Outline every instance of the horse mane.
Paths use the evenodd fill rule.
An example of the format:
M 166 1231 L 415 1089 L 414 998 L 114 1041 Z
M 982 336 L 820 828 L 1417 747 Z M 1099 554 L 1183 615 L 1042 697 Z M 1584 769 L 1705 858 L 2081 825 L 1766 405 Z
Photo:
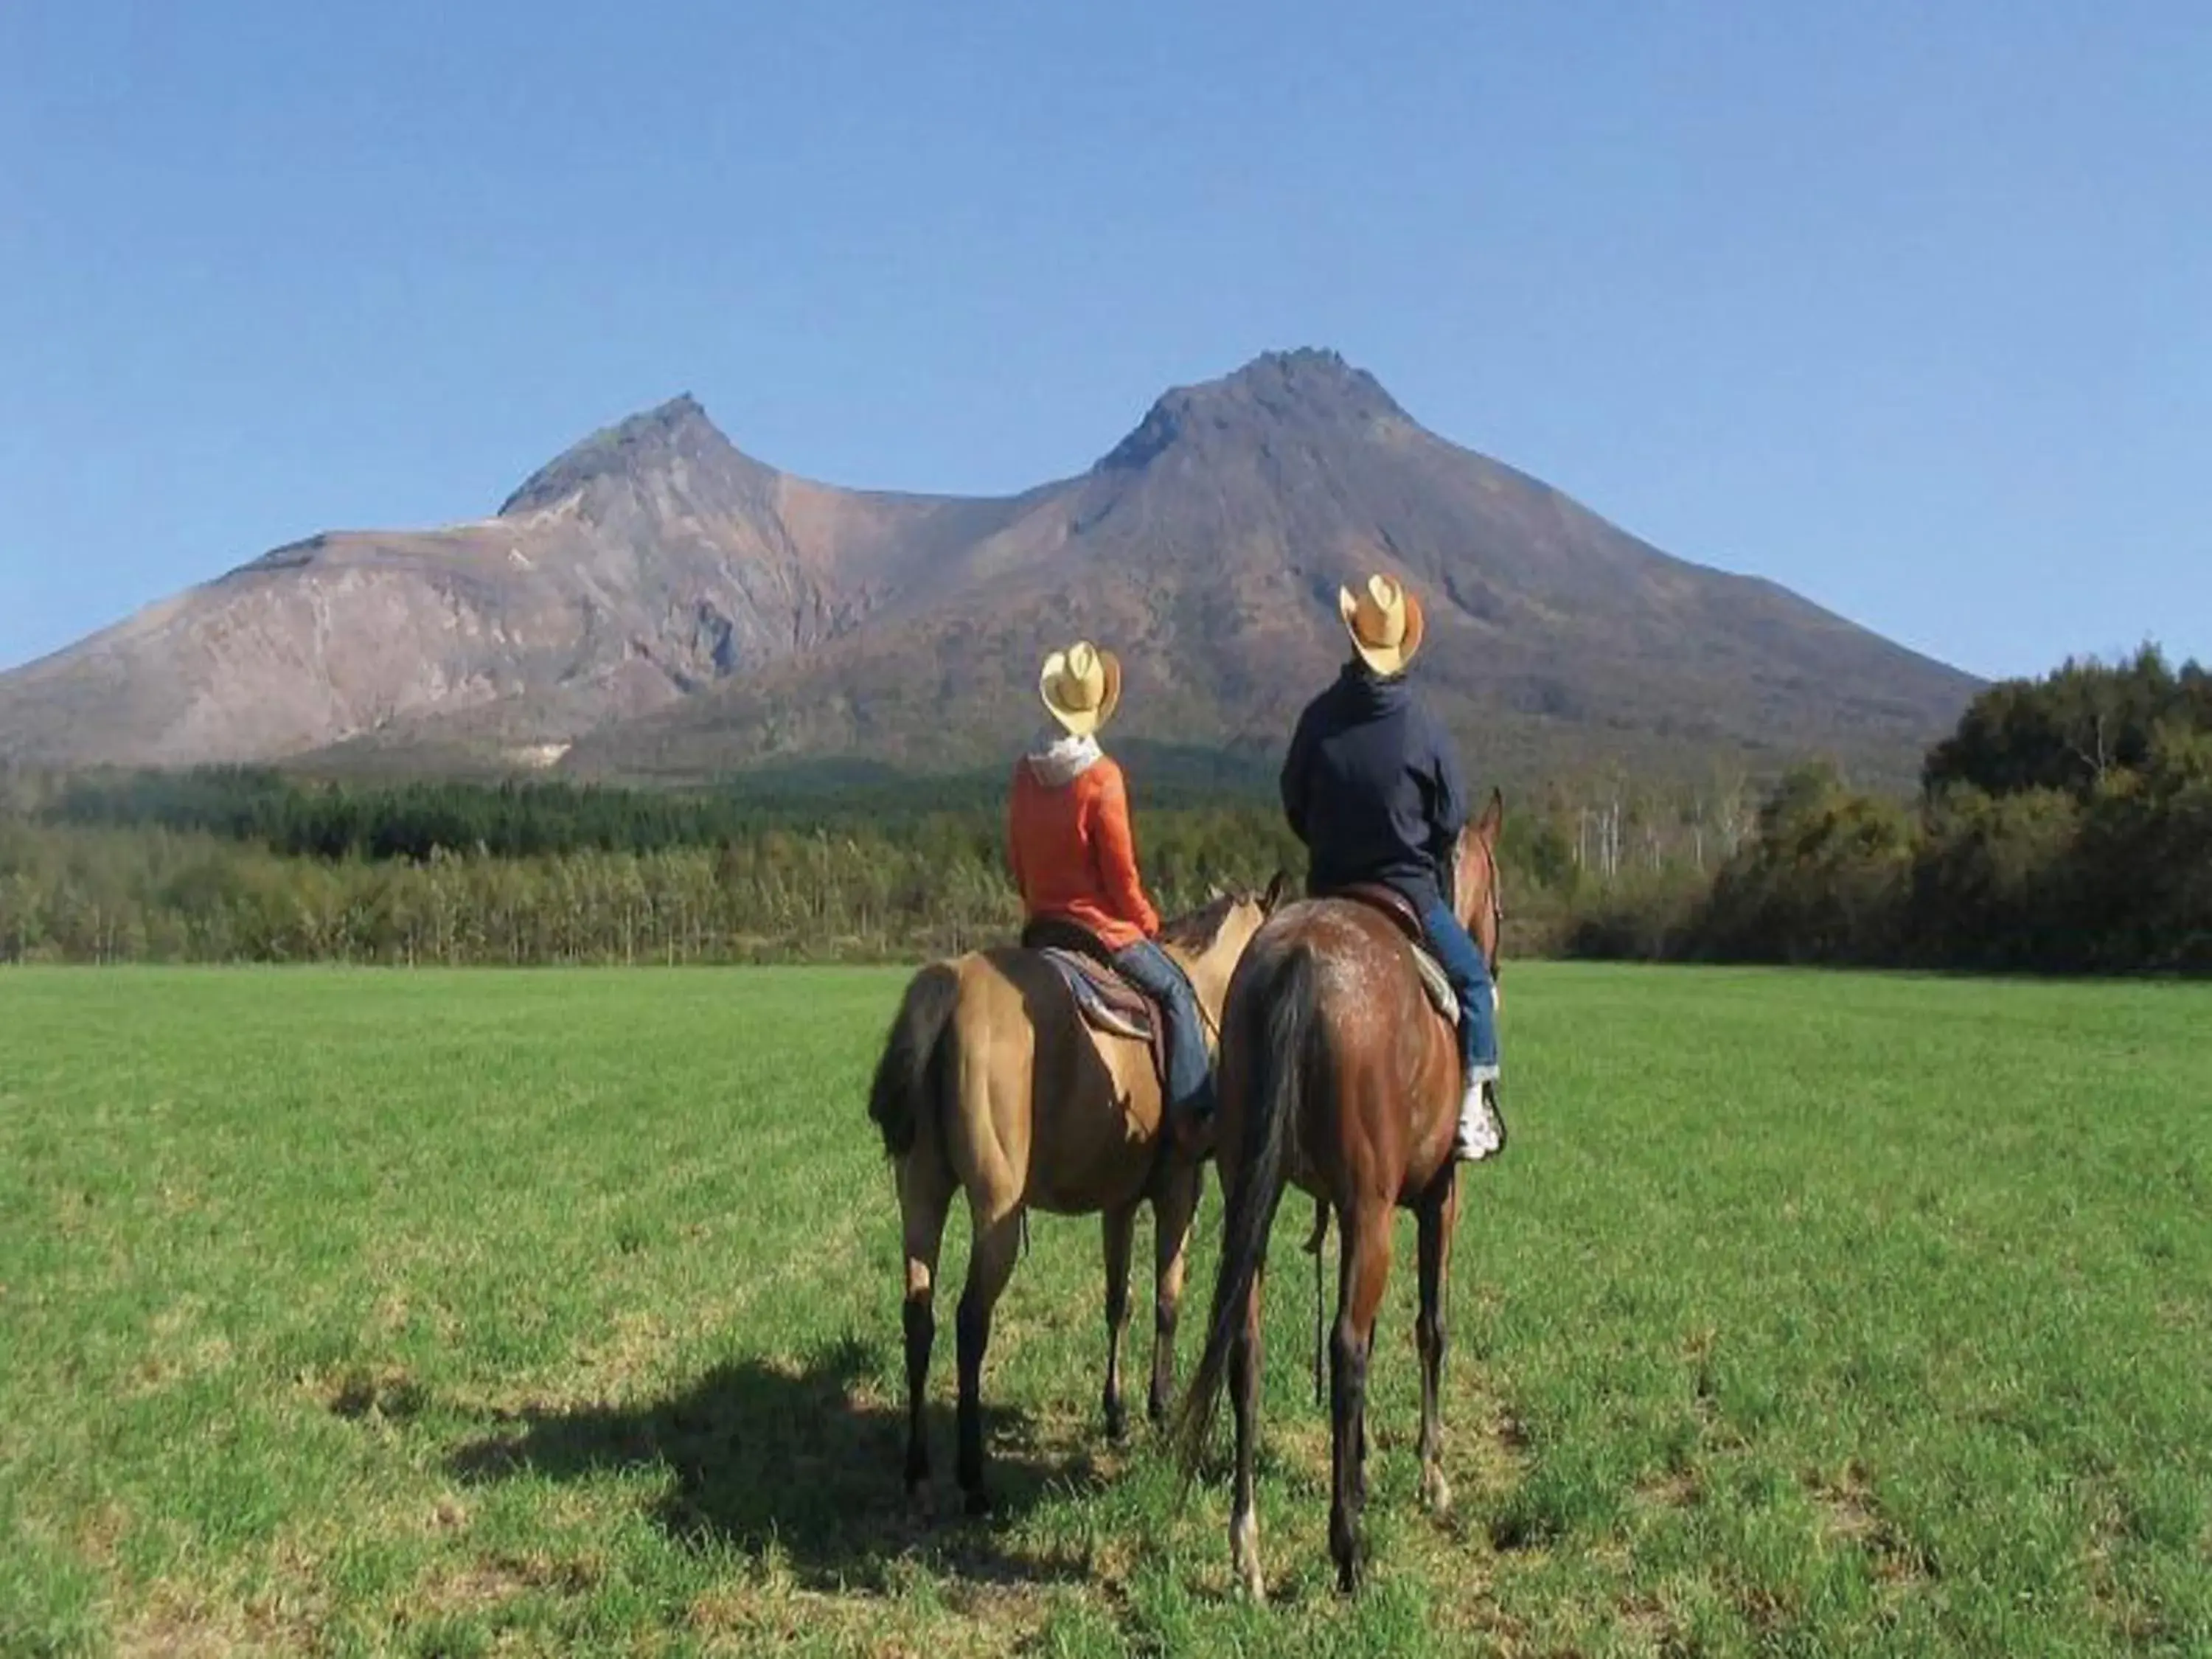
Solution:
M 1162 922 L 1161 936 L 1164 940 L 1193 954 L 1201 954 L 1213 945 L 1229 915 L 1244 896 L 1233 892 L 1220 896 L 1194 912 Z

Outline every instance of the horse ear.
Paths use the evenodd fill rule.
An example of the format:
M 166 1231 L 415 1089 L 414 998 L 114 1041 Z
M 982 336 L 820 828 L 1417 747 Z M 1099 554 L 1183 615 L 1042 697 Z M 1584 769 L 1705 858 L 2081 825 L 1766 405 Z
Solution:
M 1207 893 L 1207 902 L 1209 905 L 1221 900 L 1224 896 L 1224 890 L 1218 882 L 1209 886 Z
M 1494 787 L 1491 798 L 1475 827 L 1477 835 L 1485 841 L 1494 842 L 1502 827 L 1504 811 L 1502 791 Z
M 1289 882 L 1288 872 L 1279 867 L 1274 873 L 1261 899 L 1262 915 L 1271 915 L 1279 907 Z

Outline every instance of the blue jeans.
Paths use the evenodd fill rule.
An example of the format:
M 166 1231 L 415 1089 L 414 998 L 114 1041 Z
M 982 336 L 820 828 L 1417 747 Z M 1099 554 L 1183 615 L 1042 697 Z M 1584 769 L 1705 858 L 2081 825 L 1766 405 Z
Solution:
M 1179 1114 L 1204 1113 L 1212 1109 L 1212 1069 L 1194 992 L 1181 968 L 1151 940 L 1140 940 L 1112 954 L 1116 969 L 1164 1006 L 1167 1018 L 1168 1090 L 1170 1109 Z
M 1457 994 L 1461 1014 L 1458 1028 L 1463 1072 L 1479 1065 L 1495 1066 L 1499 1060 L 1492 978 L 1486 963 L 1467 929 L 1446 905 L 1439 902 L 1425 906 L 1420 919 L 1431 949 Z

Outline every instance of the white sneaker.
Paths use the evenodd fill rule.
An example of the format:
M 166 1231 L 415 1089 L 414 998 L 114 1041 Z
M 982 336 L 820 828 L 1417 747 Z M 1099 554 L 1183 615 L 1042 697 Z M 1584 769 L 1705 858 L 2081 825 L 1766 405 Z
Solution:
M 1454 1156 L 1461 1161 L 1480 1161 L 1499 1152 L 1504 1142 L 1504 1127 L 1495 1105 L 1494 1091 L 1499 1073 L 1495 1066 L 1474 1068 L 1467 1081 L 1455 1138 Z

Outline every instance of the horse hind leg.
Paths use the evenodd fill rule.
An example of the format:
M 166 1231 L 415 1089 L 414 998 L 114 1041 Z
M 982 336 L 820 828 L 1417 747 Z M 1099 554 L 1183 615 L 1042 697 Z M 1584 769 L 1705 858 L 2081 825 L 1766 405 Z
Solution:
M 985 1478 L 980 1389 L 980 1377 L 994 1307 L 1011 1277 L 1018 1249 L 1021 1210 L 1014 1208 L 988 1220 L 977 1214 L 969 1272 L 956 1317 L 958 1377 L 957 1425 L 957 1474 L 969 1516 L 988 1514 L 991 1506 Z
M 908 1406 L 908 1433 L 904 1479 L 909 1501 L 924 1507 L 927 1504 L 930 1473 L 926 1415 L 927 1377 L 934 1336 L 933 1298 L 940 1246 L 953 1188 L 951 1175 L 933 1149 L 917 1147 L 898 1166 L 898 1184 L 905 1251 L 905 1291 L 902 1315 Z
M 1264 1267 L 1253 1281 L 1230 1357 L 1230 1379 L 1236 1438 L 1234 1485 L 1231 1530 L 1233 1571 L 1255 1604 L 1265 1600 L 1264 1577 L 1260 1559 L 1255 1488 L 1255 1466 L 1263 1361 L 1261 1315 Z
M 1153 1361 L 1147 1403 L 1148 1418 L 1157 1426 L 1166 1422 L 1174 1384 L 1176 1338 L 1186 1278 L 1188 1243 L 1200 1196 L 1203 1174 L 1198 1165 L 1171 1166 L 1152 1202 L 1156 1242 Z
M 1451 1248 L 1458 1207 L 1457 1165 L 1449 1163 L 1418 1209 L 1419 1308 L 1415 1334 L 1423 1376 L 1419 1445 L 1422 1502 L 1438 1518 L 1449 1514 L 1452 1501 L 1450 1486 L 1442 1467 L 1441 1383 L 1446 1349 L 1446 1314 Z
M 1130 1316 L 1128 1281 L 1137 1206 L 1133 1204 L 1104 1213 L 1103 1226 L 1106 1285 L 1107 1361 L 1102 1406 L 1109 1438 L 1118 1441 L 1123 1437 L 1127 1425 L 1121 1390 L 1121 1350 Z
M 1330 1522 L 1330 1551 L 1338 1569 L 1340 1589 L 1347 1595 L 1358 1589 L 1363 1569 L 1359 1522 L 1365 1501 L 1365 1405 L 1367 1373 L 1376 1321 L 1387 1285 L 1389 1261 L 1391 1206 L 1377 1200 L 1355 1208 L 1345 1214 L 1339 1310 L 1331 1340 L 1333 1493 Z

